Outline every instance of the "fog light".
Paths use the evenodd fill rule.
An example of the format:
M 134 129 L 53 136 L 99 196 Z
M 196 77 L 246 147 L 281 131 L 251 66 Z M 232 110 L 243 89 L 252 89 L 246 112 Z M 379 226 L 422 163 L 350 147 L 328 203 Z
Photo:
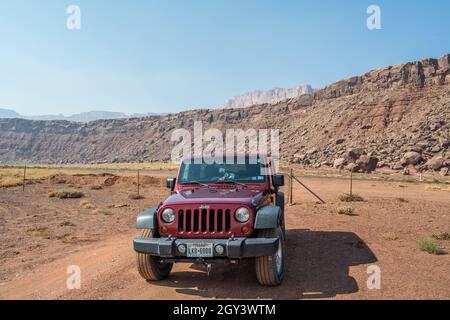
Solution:
M 184 254 L 186 253 L 186 246 L 184 245 L 178 245 L 178 246 L 177 248 L 179 253 Z
M 222 245 L 217 245 L 215 248 L 216 253 L 220 255 L 222 255 L 223 254 L 225 249 L 224 248 Z

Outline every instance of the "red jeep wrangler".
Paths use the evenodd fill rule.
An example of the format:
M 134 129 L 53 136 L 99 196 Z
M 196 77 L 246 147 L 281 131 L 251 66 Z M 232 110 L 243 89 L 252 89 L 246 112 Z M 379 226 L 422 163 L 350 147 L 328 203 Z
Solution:
M 161 280 L 167 278 L 175 262 L 201 263 L 206 265 L 209 271 L 213 262 L 235 263 L 247 258 L 256 258 L 256 275 L 260 285 L 275 286 L 281 283 L 284 271 L 284 241 L 285 237 L 284 208 L 284 195 L 278 188 L 284 185 L 284 176 L 270 173 L 271 165 L 267 157 L 234 156 L 233 165 L 225 157 L 219 163 L 210 160 L 219 158 L 202 159 L 199 164 L 193 159 L 181 161 L 177 178 L 167 179 L 167 187 L 172 190 L 172 195 L 158 206 L 140 213 L 137 219 L 137 229 L 142 230 L 142 236 L 134 238 L 134 249 L 137 254 L 137 265 L 140 275 L 147 280 Z

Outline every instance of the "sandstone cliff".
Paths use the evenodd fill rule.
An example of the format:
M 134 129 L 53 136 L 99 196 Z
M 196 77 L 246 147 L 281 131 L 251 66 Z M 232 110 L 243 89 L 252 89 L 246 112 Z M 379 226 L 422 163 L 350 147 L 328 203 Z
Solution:
M 292 88 L 276 88 L 271 90 L 263 91 L 257 91 L 238 96 L 231 99 L 225 104 L 224 108 L 243 108 L 266 103 L 274 103 L 301 96 L 302 95 L 312 93 L 313 89 L 308 85 L 303 85 Z

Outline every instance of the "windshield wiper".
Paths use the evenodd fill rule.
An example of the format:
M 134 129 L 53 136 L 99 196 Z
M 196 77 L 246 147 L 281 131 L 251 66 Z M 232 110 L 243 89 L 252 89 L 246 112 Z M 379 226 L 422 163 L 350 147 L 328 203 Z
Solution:
M 234 184 L 242 186 L 247 188 L 248 186 L 246 184 L 235 181 L 229 180 L 230 181 L 226 180 L 219 180 L 213 183 L 216 184 Z
M 190 182 L 181 183 L 181 185 L 193 185 L 191 184 L 199 185 L 207 187 L 209 187 L 209 185 L 207 184 L 196 181 L 188 181 Z

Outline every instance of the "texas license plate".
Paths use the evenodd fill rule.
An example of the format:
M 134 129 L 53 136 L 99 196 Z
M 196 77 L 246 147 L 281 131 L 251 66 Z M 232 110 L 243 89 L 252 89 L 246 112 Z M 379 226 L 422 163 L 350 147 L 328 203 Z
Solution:
M 198 243 L 200 244 L 194 243 L 196 244 L 188 244 L 187 247 L 187 257 L 194 258 L 204 258 L 213 257 L 213 244 L 211 243 Z

